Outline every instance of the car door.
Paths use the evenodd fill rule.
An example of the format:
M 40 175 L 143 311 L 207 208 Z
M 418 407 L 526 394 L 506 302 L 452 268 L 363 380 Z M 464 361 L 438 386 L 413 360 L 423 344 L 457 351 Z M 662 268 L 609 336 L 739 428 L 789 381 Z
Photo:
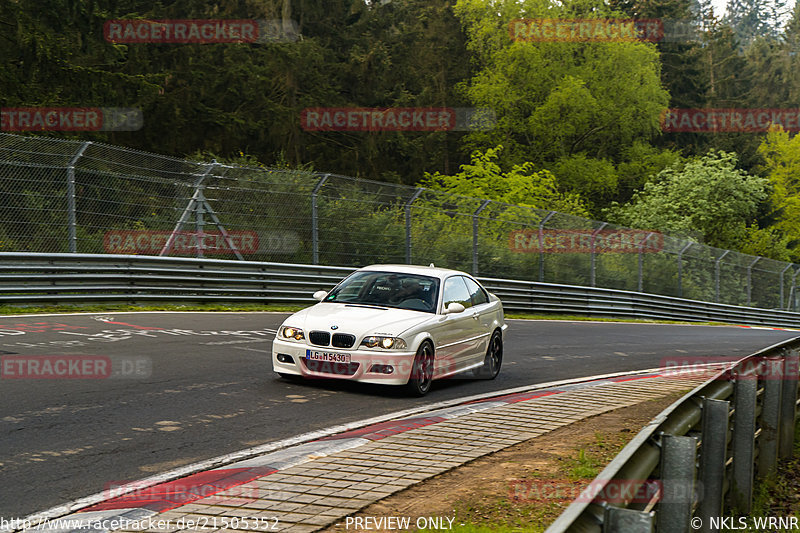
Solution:
M 468 363 L 475 348 L 471 339 L 475 333 L 475 321 L 472 317 L 471 309 L 472 304 L 469 292 L 462 276 L 455 275 L 448 278 L 443 283 L 441 313 L 445 310 L 450 303 L 457 302 L 465 307 L 465 311 L 441 316 L 438 326 L 439 342 L 436 348 L 436 362 L 437 374 L 444 374 L 453 372 L 463 369 Z
M 488 294 L 475 280 L 465 276 L 463 279 L 468 289 L 470 296 L 472 307 L 468 310 L 474 322 L 474 334 L 476 338 L 474 357 L 473 362 L 483 362 L 493 328 L 497 313 L 496 305 L 490 302 Z

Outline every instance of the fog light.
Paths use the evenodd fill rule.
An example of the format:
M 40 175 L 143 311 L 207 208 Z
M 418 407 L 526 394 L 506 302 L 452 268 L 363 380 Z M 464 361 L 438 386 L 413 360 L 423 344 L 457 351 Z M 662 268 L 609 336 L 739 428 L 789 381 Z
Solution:
M 294 360 L 293 359 L 290 355 L 286 354 L 278 353 L 277 356 L 277 360 L 282 363 L 290 363 L 294 364 Z
M 391 365 L 380 365 L 376 364 L 371 366 L 370 372 L 375 373 L 392 374 L 394 370 Z

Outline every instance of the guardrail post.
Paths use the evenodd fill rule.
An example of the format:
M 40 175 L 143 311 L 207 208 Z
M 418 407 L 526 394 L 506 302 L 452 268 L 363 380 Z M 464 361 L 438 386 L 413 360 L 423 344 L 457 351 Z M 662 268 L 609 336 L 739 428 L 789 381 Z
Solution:
M 549 211 L 547 215 L 542 219 L 538 225 L 538 237 L 540 254 L 539 261 L 539 281 L 542 282 L 544 281 L 544 253 L 543 240 L 544 236 L 543 234 L 544 224 L 557 212 L 553 211 Z
M 327 180 L 330 174 L 325 174 L 315 186 L 311 195 L 312 221 L 312 264 L 317 265 L 319 262 L 319 248 L 317 200 L 318 192 Z
M 683 297 L 683 293 L 682 280 L 683 276 L 682 261 L 683 254 L 696 243 L 690 242 L 679 251 L 677 259 L 678 285 L 678 297 L 681 298 Z
M 720 263 L 723 258 L 731 251 L 726 249 L 715 262 L 715 302 L 719 303 L 720 299 Z
M 751 305 L 752 281 L 752 269 L 756 264 L 756 263 L 762 259 L 761 257 L 757 257 L 753 262 L 748 265 L 747 272 L 747 306 Z
M 792 350 L 787 353 L 784 363 L 783 373 L 784 381 L 781 394 L 781 410 L 779 432 L 778 454 L 781 459 L 785 459 L 792 456 L 794 437 L 796 414 L 796 409 L 798 381 L 798 351 Z
M 473 230 L 472 263 L 473 263 L 472 270 L 472 274 L 477 277 L 478 273 L 478 215 L 490 204 L 491 200 L 484 200 L 480 207 L 472 214 Z
M 595 287 L 596 285 L 596 249 L 595 241 L 596 237 L 608 224 L 607 222 L 603 222 L 600 227 L 595 230 L 591 235 L 591 239 L 590 274 L 590 286 Z
M 412 245 L 411 238 L 411 205 L 421 194 L 425 190 L 422 188 L 417 188 L 405 205 L 405 254 L 406 264 L 411 264 L 411 249 Z
M 762 402 L 761 419 L 760 423 L 761 431 L 758 441 L 758 458 L 757 469 L 759 477 L 767 476 L 775 470 L 777 461 L 778 441 L 780 424 L 782 389 L 785 358 L 768 358 L 763 361 L 762 372 L 764 379 L 764 391 Z
M 692 437 L 666 435 L 662 435 L 661 466 L 662 498 L 658 507 L 657 518 L 657 530 L 673 533 L 688 533 L 690 529 L 689 524 L 692 514 L 695 486 L 695 469 L 697 453 L 697 440 Z
M 704 398 L 702 410 L 702 429 L 699 476 L 699 490 L 700 498 L 696 516 L 702 518 L 702 526 L 701 531 L 711 532 L 710 523 L 710 517 L 717 517 L 722 516 L 723 504 L 723 486 L 725 471 L 730 405 L 728 401 Z
M 653 512 L 647 512 L 611 506 L 607 506 L 604 511 L 603 528 L 603 533 L 653 533 L 654 517 Z
M 75 166 L 86 150 L 92 141 L 85 141 L 67 165 L 67 212 L 68 220 L 67 224 L 68 228 L 68 245 L 70 253 L 77 253 L 77 231 L 76 208 L 75 179 Z
M 733 428 L 733 479 L 731 495 L 731 503 L 740 513 L 749 514 L 751 510 L 753 487 L 754 465 L 754 445 L 756 426 L 757 374 L 737 372 L 735 377 L 734 394 L 734 400 L 735 412 Z

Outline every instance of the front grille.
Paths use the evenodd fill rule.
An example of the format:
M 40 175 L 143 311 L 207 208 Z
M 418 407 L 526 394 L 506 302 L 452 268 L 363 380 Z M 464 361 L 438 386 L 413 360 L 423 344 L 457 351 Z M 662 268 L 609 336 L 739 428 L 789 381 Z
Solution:
M 335 333 L 332 337 L 332 346 L 340 348 L 350 348 L 354 345 L 356 338 L 354 335 L 341 333 Z
M 309 340 L 312 344 L 320 346 L 328 346 L 330 342 L 330 333 L 322 331 L 312 331 L 309 335 Z
M 325 361 L 309 360 L 304 357 L 301 360 L 308 370 L 315 372 L 343 376 L 349 376 L 353 375 L 358 371 L 360 364 L 356 362 L 348 363 L 334 363 Z

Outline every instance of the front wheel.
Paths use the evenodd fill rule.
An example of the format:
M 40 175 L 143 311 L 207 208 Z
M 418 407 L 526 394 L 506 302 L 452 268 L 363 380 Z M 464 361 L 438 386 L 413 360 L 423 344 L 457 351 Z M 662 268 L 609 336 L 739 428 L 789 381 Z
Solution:
M 502 364 L 503 352 L 502 336 L 500 331 L 495 331 L 490 339 L 483 365 L 473 370 L 475 376 L 482 379 L 495 379 L 499 373 Z
M 430 390 L 433 378 L 434 358 L 434 350 L 432 344 L 428 341 L 424 341 L 419 347 L 415 356 L 410 377 L 406 387 L 407 391 L 412 395 L 417 396 L 424 396 Z

